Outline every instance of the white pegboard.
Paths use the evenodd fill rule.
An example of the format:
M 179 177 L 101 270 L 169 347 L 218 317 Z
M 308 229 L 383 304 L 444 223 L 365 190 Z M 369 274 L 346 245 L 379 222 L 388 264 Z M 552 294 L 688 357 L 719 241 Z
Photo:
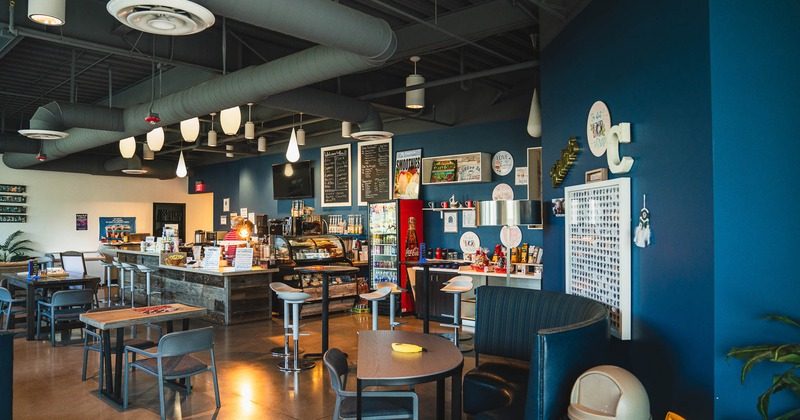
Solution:
M 612 334 L 626 341 L 631 338 L 631 237 L 630 178 L 616 178 L 611 180 L 578 185 L 565 188 L 566 223 L 565 227 L 566 261 L 566 293 L 584 296 L 600 302 L 609 308 L 611 316 L 611 324 Z

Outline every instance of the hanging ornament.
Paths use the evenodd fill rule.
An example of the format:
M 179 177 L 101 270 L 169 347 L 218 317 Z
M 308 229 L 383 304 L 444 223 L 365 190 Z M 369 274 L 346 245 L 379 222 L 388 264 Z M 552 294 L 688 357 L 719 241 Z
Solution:
M 650 223 L 650 216 L 649 211 L 646 207 L 646 194 L 643 197 L 643 207 L 640 212 L 639 224 L 635 230 L 634 243 L 639 247 L 643 248 L 649 246 L 651 238 Z

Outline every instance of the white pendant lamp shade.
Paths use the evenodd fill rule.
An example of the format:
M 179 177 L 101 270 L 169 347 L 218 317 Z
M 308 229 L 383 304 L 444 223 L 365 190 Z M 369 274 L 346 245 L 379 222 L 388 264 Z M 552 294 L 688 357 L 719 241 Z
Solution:
M 184 178 L 187 174 L 187 169 L 183 154 L 183 152 L 181 151 L 176 171 L 176 175 L 180 178 Z
M 300 156 L 299 151 L 295 129 L 293 127 L 290 140 L 286 153 L 286 157 L 289 162 L 297 162 Z
M 198 116 L 190 119 L 182 121 L 180 124 L 180 128 L 183 139 L 188 142 L 195 142 L 199 134 L 200 130 L 200 124 Z
M 241 124 L 241 114 L 240 110 L 238 106 L 234 106 L 234 107 L 221 111 L 220 116 L 220 121 L 223 132 L 228 135 L 235 135 L 238 131 L 239 127 Z
M 306 134 L 304 129 L 300 127 L 297 131 L 297 142 L 298 146 L 303 146 L 307 143 L 305 141 L 306 139 Z
M 119 147 L 122 157 L 128 159 L 133 157 L 135 153 L 136 149 L 136 143 L 134 137 L 129 137 L 119 141 Z
M 234 157 L 234 154 L 231 152 L 234 150 L 234 146 L 230 144 L 229 144 L 225 146 L 227 152 L 229 153 L 226 153 L 226 157 L 230 158 Z
M 245 138 L 249 140 L 255 138 L 255 126 L 252 120 L 252 103 L 248 103 L 248 120 L 245 125 Z
M 143 146 L 143 159 L 146 160 L 154 160 L 154 153 L 149 147 L 146 143 Z
M 406 91 L 406 107 L 410 109 L 420 109 L 424 107 L 425 99 L 425 89 L 418 89 L 414 90 Z M 410 75 L 406 78 L 406 87 L 409 87 L 425 83 L 424 77 L 416 73 L 416 63 L 421 59 L 417 56 L 414 56 L 409 59 L 414 63 L 414 74 Z
M 154 129 L 147 133 L 147 143 L 151 150 L 155 152 L 160 151 L 163 146 L 164 142 L 164 131 L 162 127 L 159 127 Z
M 538 93 L 536 89 L 534 89 L 530 110 L 527 126 L 527 130 L 530 136 L 537 138 L 541 136 L 542 132 L 542 128 L 541 109 L 539 102 Z
M 351 123 L 347 121 L 343 121 L 342 124 L 342 137 L 345 138 L 349 138 L 351 137 L 352 129 Z
M 65 8 L 66 0 L 28 0 L 28 18 L 33 21 L 42 24 L 50 26 L 62 26 L 65 22 Z
M 208 146 L 211 147 L 216 147 L 217 145 L 217 133 L 213 129 L 208 132 Z
M 262 152 L 262 153 L 267 151 L 267 141 L 265 137 L 263 136 L 258 137 L 258 142 L 257 146 L 258 148 L 258 152 Z

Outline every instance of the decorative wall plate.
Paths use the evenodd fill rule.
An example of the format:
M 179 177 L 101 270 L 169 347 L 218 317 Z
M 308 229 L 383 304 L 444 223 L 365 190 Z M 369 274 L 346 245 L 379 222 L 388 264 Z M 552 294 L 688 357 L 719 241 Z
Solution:
M 598 157 L 602 156 L 605 152 L 607 147 L 607 140 L 606 138 L 607 132 L 611 127 L 610 113 L 605 103 L 601 101 L 597 101 L 592 106 L 589 112 L 587 120 L 587 137 L 590 149 L 593 154 Z
M 522 232 L 518 226 L 504 226 L 501 230 L 500 235 L 501 243 L 505 246 L 509 248 L 513 248 L 518 246 L 521 242 L 522 236 Z
M 514 200 L 514 191 L 510 185 L 503 183 L 499 183 L 494 189 L 492 195 L 492 200 Z
M 496 174 L 500 176 L 504 176 L 510 173 L 513 168 L 514 163 L 513 156 L 509 152 L 505 151 L 499 151 L 493 156 L 492 161 L 492 166 L 493 170 Z
M 480 249 L 480 240 L 477 234 L 473 232 L 469 231 L 461 235 L 460 241 L 460 248 L 464 255 L 470 254 L 474 254 L 479 247 Z

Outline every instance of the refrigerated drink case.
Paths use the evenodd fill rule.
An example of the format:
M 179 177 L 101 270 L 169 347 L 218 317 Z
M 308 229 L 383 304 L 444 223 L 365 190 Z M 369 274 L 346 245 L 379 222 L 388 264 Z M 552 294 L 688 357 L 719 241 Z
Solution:
M 400 265 L 400 261 L 419 260 L 419 243 L 424 242 L 422 223 L 422 200 L 394 200 L 390 201 L 370 203 L 368 218 L 371 251 L 370 256 L 370 279 L 373 290 L 377 283 L 385 281 L 392 282 L 399 285 L 403 290 L 411 290 L 408 280 L 406 267 Z M 410 293 L 402 293 L 401 298 L 401 308 L 403 312 L 413 312 L 414 308 L 413 299 Z

